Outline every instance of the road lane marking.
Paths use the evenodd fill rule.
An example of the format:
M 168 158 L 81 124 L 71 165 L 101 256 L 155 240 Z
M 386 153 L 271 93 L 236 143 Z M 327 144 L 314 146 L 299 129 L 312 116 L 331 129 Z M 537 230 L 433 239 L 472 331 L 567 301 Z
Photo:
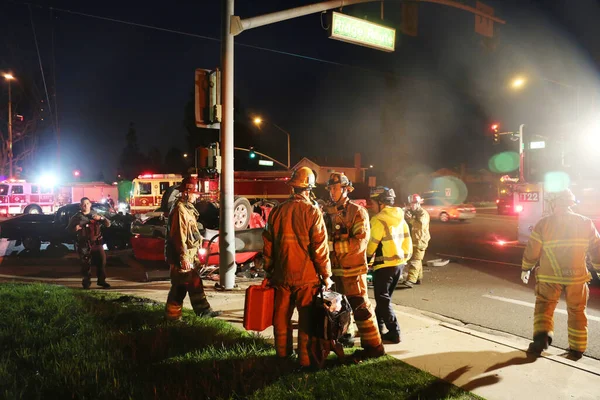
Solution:
M 535 308 L 535 304 L 518 300 L 497 296 L 485 294 L 481 296 L 484 297 L 505 302 L 528 307 Z M 557 308 L 554 312 L 566 315 L 568 315 L 567 311 L 562 309 Z M 595 321 L 600 322 L 600 317 L 590 316 L 588 314 L 587 319 Z
M 512 266 L 521 267 L 521 264 L 503 262 L 491 260 L 481 259 L 470 257 L 461 256 L 457 255 L 453 255 L 441 253 L 436 253 L 437 255 L 449 258 L 463 259 L 466 260 L 479 261 L 483 262 L 500 264 L 504 265 L 508 265 Z

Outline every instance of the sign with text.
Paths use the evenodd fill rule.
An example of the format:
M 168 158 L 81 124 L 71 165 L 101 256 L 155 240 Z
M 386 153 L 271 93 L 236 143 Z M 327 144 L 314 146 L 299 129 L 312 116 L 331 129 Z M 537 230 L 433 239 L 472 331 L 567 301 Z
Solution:
M 377 24 L 361 19 L 348 16 L 337 12 L 333 12 L 330 30 L 330 38 L 376 49 L 388 52 L 393 52 L 395 48 L 396 31 L 392 28 Z
M 520 192 L 519 195 L 519 201 L 522 202 L 539 202 L 539 192 Z
M 530 142 L 530 149 L 544 149 L 545 147 L 545 141 L 532 141 L 534 142 Z
M 258 163 L 259 165 L 266 166 L 273 166 L 274 162 L 270 160 L 259 160 Z

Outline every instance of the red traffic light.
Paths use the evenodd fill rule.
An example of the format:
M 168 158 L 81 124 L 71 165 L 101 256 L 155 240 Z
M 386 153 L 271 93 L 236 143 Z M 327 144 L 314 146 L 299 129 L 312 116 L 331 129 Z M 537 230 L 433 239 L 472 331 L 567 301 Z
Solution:
M 497 132 L 499 127 L 499 125 L 497 124 L 493 124 L 491 127 L 492 131 Z

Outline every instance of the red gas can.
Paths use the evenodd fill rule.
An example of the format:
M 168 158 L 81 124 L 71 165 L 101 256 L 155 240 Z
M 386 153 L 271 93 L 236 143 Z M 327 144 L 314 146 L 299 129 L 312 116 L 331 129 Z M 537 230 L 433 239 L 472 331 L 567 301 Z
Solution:
M 247 288 L 246 292 L 243 325 L 246 330 L 262 331 L 269 327 L 273 324 L 274 305 L 275 289 L 267 286 L 268 280 L 264 279 L 261 285 L 253 285 Z

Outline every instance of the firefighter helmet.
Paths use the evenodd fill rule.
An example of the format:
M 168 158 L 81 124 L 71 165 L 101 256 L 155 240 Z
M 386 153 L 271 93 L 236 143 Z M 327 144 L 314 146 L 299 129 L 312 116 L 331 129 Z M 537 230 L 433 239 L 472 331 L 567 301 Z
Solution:
M 564 189 L 564 190 L 557 192 L 552 195 L 549 201 L 555 206 L 562 207 L 571 207 L 577 203 L 576 197 L 570 189 Z
M 199 189 L 198 178 L 195 176 L 188 176 L 183 179 L 180 185 L 179 190 L 179 191 L 183 193 L 186 192 L 192 194 L 198 194 L 200 193 Z
M 352 192 L 354 189 L 353 184 L 343 172 L 335 172 L 331 174 L 326 187 L 328 190 L 330 186 L 340 183 L 341 187 L 346 187 L 348 191 L 348 192 Z
M 316 185 L 316 180 L 314 172 L 310 168 L 306 167 L 301 167 L 301 168 L 294 170 L 288 184 L 289 185 L 295 188 L 299 188 L 310 189 L 314 188 Z
M 387 187 L 379 186 L 371 192 L 371 199 L 383 204 L 391 206 L 393 205 L 396 196 L 394 190 Z
M 408 197 L 408 202 L 411 204 L 419 204 L 423 203 L 423 201 L 422 197 L 418 194 L 413 194 Z

